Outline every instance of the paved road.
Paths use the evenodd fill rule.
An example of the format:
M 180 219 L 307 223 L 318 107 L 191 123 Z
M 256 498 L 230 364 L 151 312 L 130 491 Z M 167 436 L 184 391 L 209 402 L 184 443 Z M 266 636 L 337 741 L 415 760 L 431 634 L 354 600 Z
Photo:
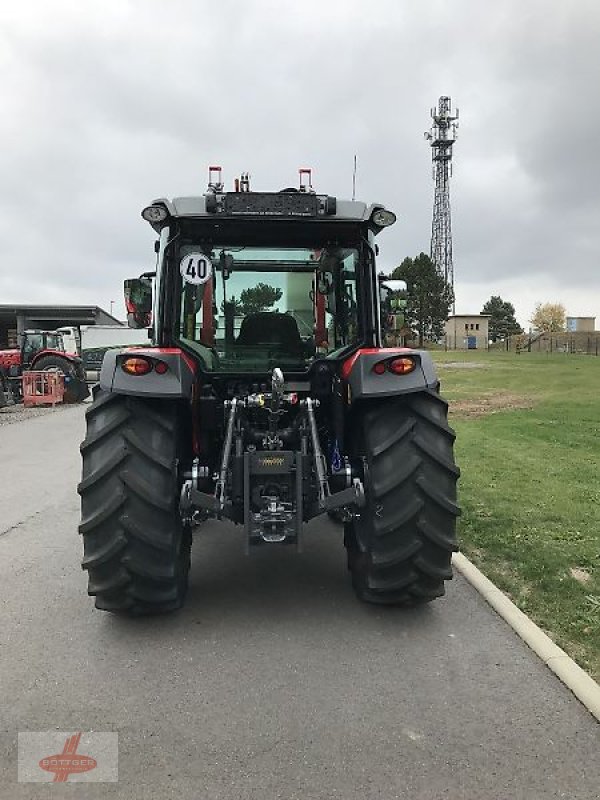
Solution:
M 189 601 L 184 611 L 161 619 L 123 620 L 93 610 L 79 562 L 77 479 L 84 414 L 77 407 L 0 429 L 2 476 L 0 487 L 0 799 L 28 798 L 195 798 L 245 800 L 443 798 L 454 800 L 600 798 L 600 726 L 460 577 L 451 584 L 446 600 L 416 611 L 383 610 L 356 603 L 348 583 L 339 532 L 327 523 L 313 524 L 307 537 L 307 552 L 300 557 L 284 549 L 265 548 L 246 559 L 236 530 L 211 525 L 196 543 Z M 119 732 L 119 783 L 53 787 L 16 783 L 17 732 L 55 730 Z

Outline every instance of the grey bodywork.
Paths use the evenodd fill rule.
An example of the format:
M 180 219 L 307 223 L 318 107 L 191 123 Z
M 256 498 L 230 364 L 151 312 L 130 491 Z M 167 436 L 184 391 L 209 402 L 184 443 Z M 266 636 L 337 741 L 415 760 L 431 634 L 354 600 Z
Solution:
M 381 350 L 375 353 L 361 353 L 354 363 L 348 377 L 352 401 L 377 397 L 397 396 L 427 389 L 436 389 L 439 385 L 431 355 L 425 351 L 418 351 L 403 349 L 394 350 L 390 348 Z M 401 377 L 389 372 L 378 375 L 373 372 L 373 367 L 377 362 L 404 356 L 410 356 L 416 360 L 417 365 L 414 371 Z
M 165 352 L 164 350 L 148 348 L 137 348 L 126 350 L 112 350 L 107 352 L 103 362 L 99 381 L 101 389 L 121 394 L 169 398 L 191 398 L 194 377 L 193 372 L 179 352 Z M 127 356 L 146 356 L 163 361 L 169 366 L 166 373 L 158 375 L 153 371 L 145 375 L 130 375 L 122 370 L 120 365 Z
M 194 374 L 180 353 L 150 348 L 136 348 L 127 350 L 111 350 L 106 353 L 100 374 L 100 386 L 104 391 L 150 397 L 191 398 Z M 353 364 L 348 379 L 351 401 L 355 401 L 377 397 L 395 396 L 438 387 L 438 381 L 431 356 L 425 351 L 387 348 L 374 353 L 362 352 Z M 153 371 L 145 375 L 131 375 L 122 370 L 120 365 L 126 357 L 135 355 L 159 359 L 170 367 L 166 373 L 158 375 Z M 412 356 L 417 362 L 416 370 L 401 377 L 389 372 L 380 375 L 373 373 L 373 367 L 377 362 L 402 356 Z

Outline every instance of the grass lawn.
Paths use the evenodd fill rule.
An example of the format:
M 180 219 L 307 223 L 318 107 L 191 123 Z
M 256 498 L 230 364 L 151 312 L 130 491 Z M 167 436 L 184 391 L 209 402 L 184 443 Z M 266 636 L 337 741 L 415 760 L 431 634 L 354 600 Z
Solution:
M 462 550 L 569 654 L 600 682 L 600 359 L 592 356 L 472 352 L 433 352 L 439 371 L 443 394 L 450 402 L 450 420 L 457 433 L 456 456 L 462 472 L 459 488 L 463 514 L 459 523 Z

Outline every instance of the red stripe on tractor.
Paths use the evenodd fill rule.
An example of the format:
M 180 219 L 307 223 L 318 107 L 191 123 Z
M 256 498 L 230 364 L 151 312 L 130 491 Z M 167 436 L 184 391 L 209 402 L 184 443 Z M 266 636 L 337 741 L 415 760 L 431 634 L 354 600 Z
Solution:
M 204 345 L 209 347 L 213 347 L 215 343 L 215 331 L 213 305 L 213 284 L 211 279 L 205 285 L 202 302 L 203 316 L 203 320 L 201 332 L 201 340 Z
M 341 374 L 344 379 L 347 380 L 356 362 L 361 355 L 381 355 L 382 358 L 389 357 L 404 352 L 411 352 L 411 348 L 362 348 L 358 350 L 343 363 Z
M 326 310 L 325 301 L 325 296 L 318 292 L 316 292 L 315 303 L 315 341 L 317 347 L 321 347 L 327 342 L 328 338 L 325 315 Z
M 362 348 L 358 350 L 343 363 L 341 374 L 344 379 L 347 380 L 356 362 L 361 355 L 370 355 L 383 353 L 385 355 L 385 348 Z

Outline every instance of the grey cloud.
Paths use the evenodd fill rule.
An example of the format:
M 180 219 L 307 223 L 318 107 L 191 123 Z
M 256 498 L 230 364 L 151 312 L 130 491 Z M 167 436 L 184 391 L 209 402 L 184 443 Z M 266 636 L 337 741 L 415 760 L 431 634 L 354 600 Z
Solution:
M 486 281 L 494 294 L 500 279 L 527 274 L 560 275 L 568 262 L 570 285 L 589 289 L 600 244 L 598 182 L 600 166 L 595 137 L 600 110 L 593 103 L 599 64 L 596 46 L 600 15 L 594 4 L 519 3 L 514 0 L 495 8 L 478 2 L 399 3 L 389 0 L 372 7 L 360 2 L 288 3 L 91 2 L 75 8 L 70 4 L 36 2 L 0 12 L 0 62 L 4 70 L 7 107 L 0 124 L 0 179 L 2 186 L 0 294 L 7 300 L 43 300 L 49 293 L 105 303 L 118 292 L 122 278 L 149 266 L 153 234 L 139 219 L 140 208 L 156 196 L 203 192 L 208 163 L 223 163 L 228 179 L 248 168 L 257 188 L 279 188 L 295 179 L 297 166 L 313 166 L 317 188 L 342 196 L 350 193 L 353 154 L 359 153 L 358 191 L 364 199 L 384 201 L 399 214 L 399 223 L 381 238 L 383 268 L 390 268 L 407 256 L 429 248 L 433 188 L 428 148 L 421 135 L 429 124 L 429 108 L 446 92 L 462 110 L 452 190 L 457 285 Z

